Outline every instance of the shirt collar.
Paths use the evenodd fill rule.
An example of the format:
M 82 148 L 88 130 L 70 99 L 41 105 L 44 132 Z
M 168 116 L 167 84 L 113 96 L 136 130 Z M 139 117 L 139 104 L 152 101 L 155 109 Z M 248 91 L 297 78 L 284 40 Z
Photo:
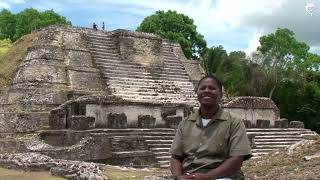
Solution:
M 212 122 L 219 121 L 225 121 L 229 119 L 227 116 L 227 114 L 223 112 L 223 107 L 222 109 L 219 105 L 219 108 L 217 112 L 213 115 L 211 122 L 209 122 L 208 126 Z M 197 125 L 202 127 L 202 123 L 200 113 L 200 109 L 195 109 L 192 114 L 188 117 L 188 120 L 193 121 L 197 121 L 196 123 Z

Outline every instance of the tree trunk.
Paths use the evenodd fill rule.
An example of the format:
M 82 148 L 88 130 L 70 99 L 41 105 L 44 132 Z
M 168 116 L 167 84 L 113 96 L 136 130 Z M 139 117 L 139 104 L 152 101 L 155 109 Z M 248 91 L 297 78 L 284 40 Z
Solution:
M 273 87 L 269 93 L 269 98 L 271 99 L 274 91 L 276 87 L 277 86 L 273 86 Z

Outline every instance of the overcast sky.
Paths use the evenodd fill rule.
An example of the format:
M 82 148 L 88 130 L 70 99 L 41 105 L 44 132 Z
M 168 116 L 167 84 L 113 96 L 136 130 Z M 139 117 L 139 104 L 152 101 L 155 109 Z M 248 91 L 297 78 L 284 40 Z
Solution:
M 0 0 L 0 9 L 6 8 L 15 13 L 19 12 L 24 9 L 30 7 L 37 9 L 41 11 L 51 9 L 66 17 L 73 25 L 78 26 L 91 27 L 94 21 L 101 27 L 102 21 L 105 21 L 107 30 L 112 30 L 120 28 L 125 29 L 134 30 L 146 16 L 153 14 L 156 10 L 174 10 L 187 15 L 194 20 L 198 32 L 202 34 L 207 42 L 209 47 L 214 46 L 223 45 L 228 52 L 232 51 L 241 50 L 247 53 L 254 51 L 259 44 L 258 40 L 260 36 L 273 32 L 278 28 L 288 28 L 294 31 L 298 40 L 305 42 L 312 47 L 310 51 L 320 53 L 320 0 Z M 306 10 L 306 6 L 309 7 L 309 14 Z M 312 12 L 312 7 L 315 7 Z

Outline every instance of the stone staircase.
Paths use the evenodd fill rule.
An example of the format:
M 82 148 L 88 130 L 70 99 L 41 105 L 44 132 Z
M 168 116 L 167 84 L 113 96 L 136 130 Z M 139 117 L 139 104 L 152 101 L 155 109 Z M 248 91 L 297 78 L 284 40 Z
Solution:
M 274 151 L 286 148 L 304 139 L 314 138 L 320 136 L 314 132 L 307 129 L 285 128 L 270 128 L 266 129 L 252 128 L 247 130 L 248 136 L 252 136 L 254 144 L 252 148 L 253 158 L 258 158 L 271 152 Z M 117 129 L 107 131 L 118 138 L 123 137 L 134 135 L 138 135 L 142 137 L 147 142 L 150 152 L 151 150 L 157 160 L 157 165 L 164 168 L 169 167 L 171 154 L 170 156 L 169 151 L 174 137 L 175 131 L 174 129 L 160 128 L 162 129 L 125 129 L 121 130 Z
M 31 140 L 35 135 L 36 137 L 36 133 L 27 133 L 29 134 L 21 133 L 22 134 L 16 133 L 0 133 L 0 152 L 3 153 L 11 153 L 22 152 L 26 151 L 25 142 Z
M 172 48 L 170 44 L 166 42 L 162 42 L 163 57 L 163 61 L 161 64 L 149 66 L 145 66 L 126 59 L 121 59 L 119 50 L 116 46 L 112 38 L 112 34 L 102 33 L 92 33 L 88 32 L 87 36 L 88 36 L 91 54 L 96 64 L 100 70 L 105 81 L 112 94 L 127 100 L 138 102 L 174 103 L 185 103 L 193 105 L 197 104 L 196 97 L 194 91 L 194 87 L 183 65 L 171 50 Z
M 254 156 L 253 158 L 258 158 L 262 155 L 265 155 L 273 151 L 274 151 L 286 148 L 304 139 L 308 139 L 317 137 L 318 135 L 314 132 L 307 129 L 287 128 L 267 128 L 265 129 L 254 128 L 250 129 L 247 129 L 247 133 L 249 137 L 253 135 L 253 140 L 252 138 L 253 143 L 252 152 Z
M 123 138 L 135 136 L 138 136 L 146 141 L 148 147 L 147 148 L 153 153 L 155 158 L 157 161 L 155 165 L 155 166 L 162 167 L 168 167 L 169 165 L 169 161 L 171 156 L 169 153 L 170 148 L 175 134 L 175 129 L 165 128 L 159 128 L 155 129 L 109 129 L 102 131 L 112 136 L 112 144 L 113 146 L 117 146 L 119 145 L 119 141 Z

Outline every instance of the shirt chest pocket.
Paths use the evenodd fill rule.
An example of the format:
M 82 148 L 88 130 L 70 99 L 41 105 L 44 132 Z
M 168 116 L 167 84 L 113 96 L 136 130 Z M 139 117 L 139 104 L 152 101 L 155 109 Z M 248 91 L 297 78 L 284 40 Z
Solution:
M 227 155 L 229 151 L 228 143 L 229 139 L 229 133 L 224 132 L 222 133 L 218 132 L 213 134 L 212 135 L 204 141 L 203 150 L 212 155 Z

